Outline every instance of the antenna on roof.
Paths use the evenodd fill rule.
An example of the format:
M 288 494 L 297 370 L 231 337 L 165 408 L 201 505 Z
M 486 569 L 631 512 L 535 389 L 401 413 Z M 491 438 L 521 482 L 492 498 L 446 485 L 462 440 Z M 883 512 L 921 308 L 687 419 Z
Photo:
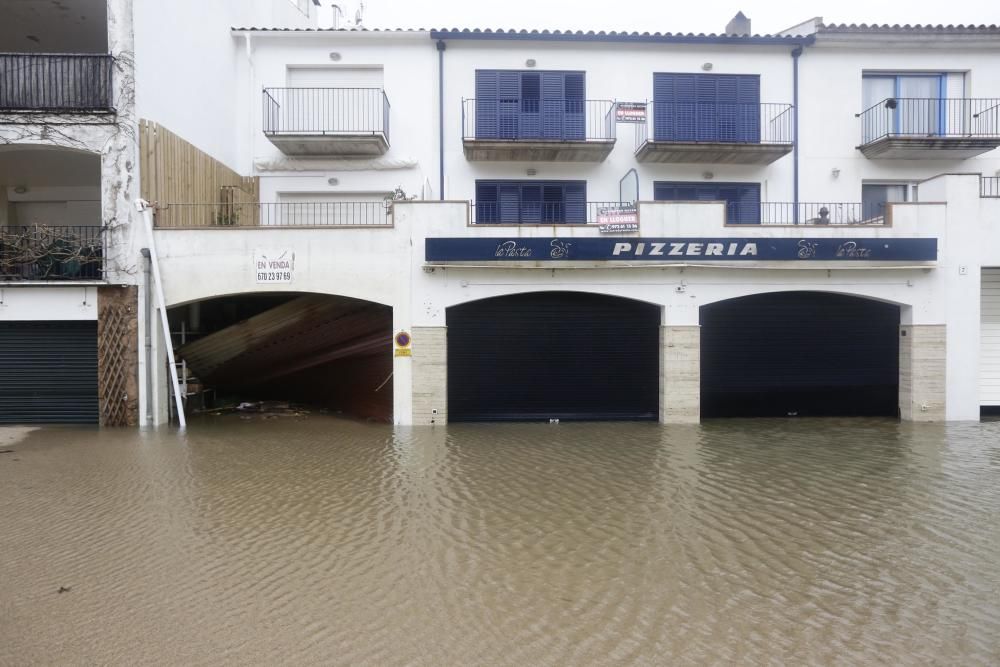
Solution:
M 359 3 L 359 7 L 355 15 L 355 27 L 359 28 L 363 28 L 363 15 L 365 6 L 363 1 Z
M 344 13 L 340 5 L 336 4 L 331 4 L 332 16 L 332 29 L 340 29 L 340 20 L 344 17 Z

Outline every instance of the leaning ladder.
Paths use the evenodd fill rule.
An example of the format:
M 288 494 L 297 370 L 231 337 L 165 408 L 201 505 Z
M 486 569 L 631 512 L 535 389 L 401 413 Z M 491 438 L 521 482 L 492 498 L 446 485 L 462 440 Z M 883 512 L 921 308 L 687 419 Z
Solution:
M 186 429 L 186 421 L 180 387 L 167 315 L 164 295 L 155 244 L 153 229 L 153 209 L 145 200 L 137 199 L 135 203 L 137 209 L 143 218 L 147 235 L 150 258 L 156 290 L 157 304 L 163 331 L 165 348 L 167 353 L 174 399 L 180 427 Z M 147 373 L 152 370 L 147 369 Z

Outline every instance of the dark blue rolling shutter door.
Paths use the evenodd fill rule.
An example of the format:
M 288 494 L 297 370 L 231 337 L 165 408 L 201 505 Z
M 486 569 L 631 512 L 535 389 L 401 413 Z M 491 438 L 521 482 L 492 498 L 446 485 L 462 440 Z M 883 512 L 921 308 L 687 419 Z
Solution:
M 521 72 L 499 71 L 498 76 L 498 87 L 499 101 L 498 118 L 499 138 L 508 139 L 517 139 L 520 135 L 519 121 L 520 114 Z
M 476 71 L 476 94 L 475 115 L 476 131 L 475 135 L 477 139 L 498 138 L 498 113 L 499 73 L 495 71 Z
M 578 181 L 564 184 L 564 191 L 565 221 L 569 223 L 584 223 L 587 221 L 586 198 L 586 181 Z
M 586 117 L 585 84 L 584 73 L 565 73 L 564 88 L 565 103 L 564 138 L 568 140 L 584 140 L 586 136 Z

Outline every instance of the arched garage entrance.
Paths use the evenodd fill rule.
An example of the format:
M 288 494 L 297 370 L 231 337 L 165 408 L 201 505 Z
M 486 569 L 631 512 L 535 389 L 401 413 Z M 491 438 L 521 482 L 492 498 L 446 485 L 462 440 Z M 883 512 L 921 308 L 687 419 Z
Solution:
M 450 421 L 530 420 L 655 420 L 658 415 L 659 337 L 660 307 L 633 300 L 596 294 L 568 292 L 541 292 L 491 298 L 448 308 L 448 404 Z
M 820 292 L 783 292 L 736 298 L 701 307 L 701 417 L 810 416 L 898 416 L 900 307 L 864 298 Z

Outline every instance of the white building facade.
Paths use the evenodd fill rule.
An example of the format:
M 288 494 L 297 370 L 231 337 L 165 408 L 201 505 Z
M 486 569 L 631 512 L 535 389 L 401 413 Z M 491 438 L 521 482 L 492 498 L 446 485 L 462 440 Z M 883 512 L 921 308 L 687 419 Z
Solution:
M 731 416 L 877 415 L 913 420 L 971 420 L 1000 403 L 1000 182 L 1000 97 L 998 28 L 827 26 L 817 19 L 773 36 L 749 36 L 749 25 L 735 20 L 721 35 L 330 30 L 247 27 L 203 35 L 228 77 L 150 65 L 137 90 L 158 81 L 148 116 L 171 122 L 169 99 L 188 76 L 219 112 L 184 135 L 240 174 L 259 179 L 259 201 L 157 201 L 155 237 L 171 329 L 186 333 L 171 341 L 198 391 L 251 398 L 292 398 L 403 426 L 491 420 L 650 419 L 668 423 Z M 169 390 L 162 337 L 150 326 L 150 377 L 139 382 L 144 421 L 166 421 Z

